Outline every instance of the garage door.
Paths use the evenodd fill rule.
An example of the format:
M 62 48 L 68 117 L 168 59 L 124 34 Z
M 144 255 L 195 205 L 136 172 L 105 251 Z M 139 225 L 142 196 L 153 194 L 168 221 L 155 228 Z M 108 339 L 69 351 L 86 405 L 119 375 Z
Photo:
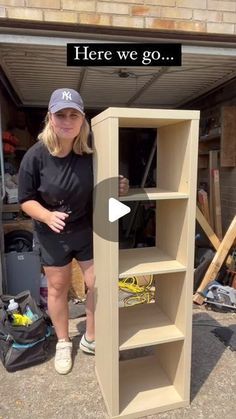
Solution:
M 67 86 L 79 90 L 84 99 L 86 109 L 94 108 L 101 109 L 111 106 L 159 108 L 177 108 L 224 83 L 236 76 L 236 49 L 229 47 L 219 47 L 192 45 L 182 45 L 182 67 L 176 67 L 89 67 L 85 68 L 77 67 L 66 67 L 66 44 L 70 42 L 94 42 L 68 38 L 33 36 L 27 36 L 0 34 L 0 63 L 2 70 L 1 80 L 6 84 L 5 75 L 9 83 L 16 93 L 19 99 L 19 104 L 25 106 L 46 106 L 50 95 L 51 91 L 59 87 Z

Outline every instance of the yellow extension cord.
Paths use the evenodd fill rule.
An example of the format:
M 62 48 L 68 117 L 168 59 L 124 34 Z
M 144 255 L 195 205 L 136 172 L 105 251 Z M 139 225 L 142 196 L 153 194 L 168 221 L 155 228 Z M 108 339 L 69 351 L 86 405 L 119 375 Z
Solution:
M 154 297 L 154 293 L 151 289 L 153 281 L 153 275 L 150 275 L 150 279 L 146 285 L 139 285 L 138 282 L 138 277 L 134 276 L 130 276 L 122 279 L 118 281 L 119 289 L 122 291 L 130 293 L 131 295 L 124 298 L 124 306 L 129 306 L 133 305 L 146 303 L 150 303 L 151 301 Z

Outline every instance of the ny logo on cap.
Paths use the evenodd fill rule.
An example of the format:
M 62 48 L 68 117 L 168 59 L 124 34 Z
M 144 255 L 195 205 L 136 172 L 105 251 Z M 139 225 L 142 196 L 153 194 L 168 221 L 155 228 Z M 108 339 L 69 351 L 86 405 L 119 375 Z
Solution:
M 65 100 L 63 99 L 68 100 L 72 100 L 71 93 L 70 91 L 63 91 L 62 94 L 62 99 Z

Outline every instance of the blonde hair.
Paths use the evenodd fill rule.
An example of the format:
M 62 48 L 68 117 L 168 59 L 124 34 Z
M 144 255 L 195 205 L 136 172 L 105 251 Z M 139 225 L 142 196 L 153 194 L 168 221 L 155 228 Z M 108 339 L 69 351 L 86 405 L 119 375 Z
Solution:
M 50 120 L 49 111 L 45 118 L 45 125 L 42 131 L 38 136 L 39 140 L 42 141 L 49 151 L 53 156 L 57 156 L 62 150 L 62 148 L 56 134 L 53 130 Z M 88 140 L 90 129 L 89 125 L 85 117 L 82 125 L 79 134 L 75 139 L 73 145 L 73 151 L 77 154 L 83 155 L 83 153 L 90 154 L 94 151 L 88 146 Z

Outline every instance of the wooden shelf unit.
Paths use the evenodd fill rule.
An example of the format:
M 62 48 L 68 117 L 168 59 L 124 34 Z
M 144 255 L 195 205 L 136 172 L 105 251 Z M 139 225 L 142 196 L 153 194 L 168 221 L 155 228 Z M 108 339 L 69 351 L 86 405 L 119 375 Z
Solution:
M 94 136 L 94 178 L 95 186 L 106 180 L 106 186 L 99 193 L 95 194 L 94 211 L 94 256 L 96 279 L 95 321 L 96 325 L 96 373 L 110 418 L 136 418 L 189 405 L 190 387 L 192 304 L 194 247 L 198 142 L 199 111 L 110 108 L 92 119 L 92 128 Z M 150 188 L 146 190 L 132 189 L 126 197 L 118 197 L 118 182 L 112 181 L 119 176 L 119 131 L 120 127 L 143 128 L 157 128 L 157 153 L 156 188 Z M 108 202 L 111 197 L 124 202 L 149 200 L 156 201 L 156 247 L 119 250 L 118 235 L 118 222 L 108 223 L 106 218 Z M 154 274 L 156 294 L 154 303 L 119 308 L 118 299 L 118 279 L 131 275 L 143 275 Z M 144 356 L 133 355 L 133 351 L 147 350 L 148 354 Z M 128 351 L 130 358 L 123 360 L 122 351 Z M 103 235 L 99 233 L 102 225 Z M 105 239 L 112 236 L 113 240 Z

